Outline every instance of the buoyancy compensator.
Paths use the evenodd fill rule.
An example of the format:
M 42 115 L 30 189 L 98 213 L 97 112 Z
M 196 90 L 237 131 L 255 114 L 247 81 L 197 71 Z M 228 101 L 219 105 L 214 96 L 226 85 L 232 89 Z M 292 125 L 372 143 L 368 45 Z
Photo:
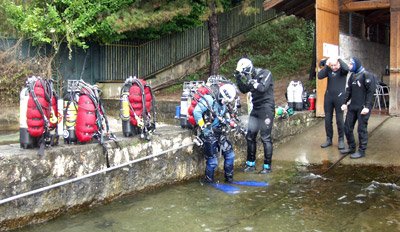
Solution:
M 68 141 L 65 143 L 86 143 L 95 140 L 102 145 L 106 160 L 107 167 L 110 167 L 108 153 L 107 149 L 104 143 L 104 136 L 109 140 L 112 140 L 122 149 L 115 136 L 110 130 L 108 122 L 103 105 L 99 96 L 99 89 L 97 85 L 90 85 L 82 80 L 68 80 L 67 93 L 64 99 L 65 124 L 64 139 Z
M 151 87 L 143 80 L 135 77 L 130 76 L 126 80 L 121 90 L 120 98 L 121 104 L 121 109 L 120 116 L 122 120 L 122 127 L 124 136 L 128 137 L 136 134 L 140 134 L 141 138 L 146 138 L 144 139 L 150 140 L 150 136 L 154 131 L 156 127 L 156 122 L 155 99 Z
M 225 84 L 231 84 L 235 86 L 232 82 L 226 79 L 222 76 L 210 76 L 206 83 L 190 82 L 185 85 L 190 87 L 190 92 L 186 90 L 189 94 L 188 95 L 188 99 L 191 99 L 190 105 L 185 113 L 188 115 L 188 121 L 197 131 L 197 135 L 194 141 L 197 145 L 202 146 L 203 143 L 200 136 L 201 132 L 200 128 L 197 125 L 195 120 L 193 116 L 193 112 L 196 106 L 200 100 L 204 95 L 208 94 L 214 98 L 214 99 L 218 99 L 219 88 Z M 216 132 L 225 135 L 234 132 L 235 138 L 241 134 L 246 136 L 247 131 L 244 127 L 240 126 L 241 122 L 239 115 L 239 108 L 241 107 L 239 95 L 237 93 L 234 101 L 226 105 L 226 113 L 222 116 L 217 116 L 217 115 L 212 106 L 206 105 L 208 109 L 208 115 L 204 115 L 203 118 L 207 121 L 211 123 L 215 117 L 219 117 L 220 123 L 220 127 L 212 129 Z M 186 89 L 189 89 L 187 86 Z
M 45 147 L 56 145 L 58 144 L 58 140 L 57 125 L 59 121 L 57 106 L 57 96 L 53 89 L 53 80 L 48 80 L 44 79 L 39 76 L 30 76 L 26 82 L 26 88 L 23 88 L 20 94 L 20 146 L 23 148 L 27 148 L 40 147 L 39 151 L 39 155 L 43 155 Z M 55 134 L 50 132 L 55 131 Z

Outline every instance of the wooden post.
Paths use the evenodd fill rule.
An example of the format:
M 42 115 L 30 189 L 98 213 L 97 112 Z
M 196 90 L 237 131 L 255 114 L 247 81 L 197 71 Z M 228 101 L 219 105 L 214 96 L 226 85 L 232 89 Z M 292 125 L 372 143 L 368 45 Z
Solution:
M 328 58 L 323 56 L 328 54 L 333 55 L 332 53 L 337 46 L 337 52 L 339 52 L 339 0 L 316 0 L 316 46 L 317 54 L 316 67 L 316 72 L 320 71 L 318 67 L 319 61 L 323 58 Z M 316 116 L 323 117 L 324 115 L 324 96 L 327 86 L 327 80 L 326 78 L 322 80 L 317 80 L 317 88 L 316 111 Z
M 391 0 L 391 6 L 390 10 L 391 16 L 391 27 L 390 50 L 390 87 L 389 114 L 392 115 L 400 115 L 400 27 L 400 0 Z

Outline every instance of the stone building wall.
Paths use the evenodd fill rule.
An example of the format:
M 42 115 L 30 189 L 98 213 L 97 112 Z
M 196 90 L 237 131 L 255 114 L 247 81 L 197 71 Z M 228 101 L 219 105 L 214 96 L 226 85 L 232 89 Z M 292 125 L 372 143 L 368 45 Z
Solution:
M 390 47 L 386 45 L 372 42 L 354 37 L 343 34 L 340 34 L 339 42 L 340 46 L 340 57 L 345 60 L 345 62 L 349 61 L 351 57 L 359 57 L 362 61 L 362 65 L 369 71 L 376 74 L 381 81 L 381 77 L 385 74 L 385 70 L 386 66 L 390 64 Z

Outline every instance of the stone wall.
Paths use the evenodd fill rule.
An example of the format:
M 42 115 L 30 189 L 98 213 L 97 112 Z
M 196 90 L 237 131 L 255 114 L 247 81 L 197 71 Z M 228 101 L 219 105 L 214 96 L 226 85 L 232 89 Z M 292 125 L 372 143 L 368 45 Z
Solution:
M 77 210 L 93 206 L 99 203 L 106 202 L 124 195 L 181 181 L 201 175 L 204 168 L 204 157 L 195 145 L 179 150 L 148 160 L 98 175 L 60 187 L 0 205 L 0 231 L 23 226 L 28 224 L 43 222 L 70 210 Z M 45 154 L 40 158 L 37 153 L 37 149 L 25 150 L 19 148 L 19 143 L 0 147 L 0 200 L 19 194 L 98 171 L 106 169 L 106 160 L 102 147 L 97 143 L 83 145 L 60 145 L 46 149 Z M 109 152 L 110 167 L 116 166 L 136 159 L 191 143 L 191 131 L 184 131 L 177 127 L 164 127 L 158 129 L 157 133 L 153 135 L 150 142 L 141 140 L 137 137 L 125 138 L 118 136 L 122 150 L 112 141 L 105 142 Z
M 204 171 L 204 158 L 203 151 L 194 145 L 183 149 L 168 153 L 159 157 L 137 163 L 112 171 L 98 175 L 60 187 L 0 205 L 0 231 L 24 226 L 28 224 L 39 223 L 48 220 L 68 211 L 80 210 L 95 206 L 129 194 L 202 176 Z M 60 145 L 46 149 L 45 154 L 40 158 L 37 153 L 37 149 L 27 150 L 20 149 L 18 144 L 0 146 L 0 200 L 19 194 L 105 169 L 106 161 L 102 147 L 97 143 L 81 145 Z M 194 131 L 181 129 L 176 120 L 175 126 L 159 126 L 149 142 L 135 137 L 125 138 L 118 132 L 117 137 L 123 147 L 122 151 L 113 141 L 107 141 L 106 145 L 109 151 L 109 158 L 111 167 L 131 161 L 139 158 L 190 143 L 194 137 Z M 296 112 L 296 114 L 286 119 L 275 119 L 273 133 L 275 147 L 292 136 L 301 132 L 319 120 L 312 111 Z M 246 160 L 246 141 L 244 137 L 234 138 L 230 136 L 236 154 L 235 163 L 236 168 L 243 167 Z M 175 115 L 175 109 L 178 102 L 159 102 L 158 115 L 160 119 L 172 119 Z M 115 100 L 105 103 L 108 112 L 119 112 L 113 108 L 118 106 Z M 263 160 L 263 150 L 261 142 L 258 142 L 257 159 Z M 218 171 L 223 171 L 223 161 L 220 157 Z M 246 121 L 245 114 L 242 120 Z M 110 115 L 111 119 L 116 115 Z
M 359 57 L 362 61 L 362 65 L 369 71 L 376 74 L 380 81 L 385 72 L 386 66 L 390 64 L 390 46 L 373 42 L 342 34 L 340 34 L 340 42 L 339 40 L 340 48 L 340 56 L 347 62 L 353 57 Z

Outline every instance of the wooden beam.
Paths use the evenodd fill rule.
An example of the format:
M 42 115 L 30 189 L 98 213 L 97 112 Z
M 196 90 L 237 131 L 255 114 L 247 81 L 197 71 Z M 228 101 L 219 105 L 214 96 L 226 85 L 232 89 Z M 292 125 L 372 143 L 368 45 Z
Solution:
M 307 11 L 313 9 L 313 12 L 311 13 L 315 14 L 315 9 L 314 11 L 315 5 L 316 4 L 311 4 L 307 6 L 295 12 L 294 11 L 294 15 L 297 15 L 295 16 L 302 14 L 302 13 Z
M 280 3 L 284 1 L 285 0 L 266 0 L 263 5 L 264 6 L 264 10 L 266 11 L 274 7 Z
M 375 1 L 369 0 L 371 1 L 365 1 L 349 2 L 347 3 L 343 2 L 340 6 L 340 11 L 342 12 L 346 12 L 361 11 L 370 10 L 383 9 L 390 8 L 390 0 L 381 0 Z
M 391 30 L 390 37 L 391 35 L 390 48 L 390 90 L 389 111 L 389 115 L 400 115 L 400 0 L 391 0 Z

